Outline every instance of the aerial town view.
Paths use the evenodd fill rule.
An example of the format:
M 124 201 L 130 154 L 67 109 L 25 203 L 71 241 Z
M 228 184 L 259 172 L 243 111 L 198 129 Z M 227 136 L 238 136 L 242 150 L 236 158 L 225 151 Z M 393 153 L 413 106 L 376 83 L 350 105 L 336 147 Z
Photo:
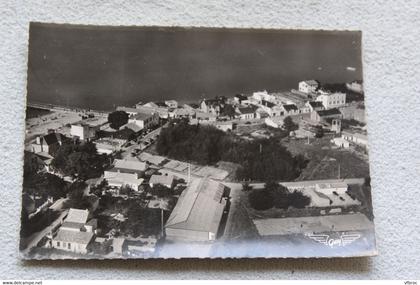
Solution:
M 26 112 L 20 249 L 23 257 L 33 259 L 96 258 L 261 257 L 320 257 L 372 255 L 376 253 L 369 170 L 367 132 L 361 60 L 361 36 L 359 32 L 261 31 L 202 29 L 120 28 L 60 25 L 33 23 L 30 30 L 28 72 L 28 95 Z M 273 43 L 273 37 L 282 39 Z

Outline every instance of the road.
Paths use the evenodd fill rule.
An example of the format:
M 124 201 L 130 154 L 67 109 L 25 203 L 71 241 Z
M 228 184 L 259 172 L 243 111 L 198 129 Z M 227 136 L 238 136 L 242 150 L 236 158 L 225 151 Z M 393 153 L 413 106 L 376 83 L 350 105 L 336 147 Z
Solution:
M 59 217 L 48 226 L 41 231 L 33 234 L 25 240 L 26 246 L 24 250 L 21 252 L 25 255 L 29 253 L 31 249 L 37 246 L 37 245 L 41 240 L 45 236 L 52 231 L 52 229 L 62 223 L 68 212 L 68 210 L 66 210 L 61 213 Z

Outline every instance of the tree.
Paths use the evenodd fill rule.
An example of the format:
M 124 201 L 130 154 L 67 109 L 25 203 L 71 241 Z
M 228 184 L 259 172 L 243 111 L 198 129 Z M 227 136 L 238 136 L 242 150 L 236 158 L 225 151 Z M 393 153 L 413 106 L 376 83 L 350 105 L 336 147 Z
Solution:
M 294 131 L 298 129 L 299 127 L 292 119 L 290 116 L 288 116 L 284 119 L 283 124 L 283 128 L 287 131 L 288 135 L 289 133 Z
M 160 197 L 158 198 L 168 197 L 172 196 L 173 193 L 171 189 L 161 184 L 157 184 L 150 188 L 149 193 L 150 193 L 155 196 Z
M 128 123 L 129 116 L 126 112 L 122 111 L 114 111 L 108 115 L 108 122 L 110 123 L 110 127 L 116 130 L 119 130 L 120 127 Z
M 82 181 L 76 181 L 71 184 L 68 189 L 68 199 L 65 203 L 65 206 L 69 208 L 83 209 L 87 209 L 91 207 L 91 204 L 87 196 L 85 196 L 85 191 L 87 187 L 86 183 Z
M 26 176 L 23 183 L 24 191 L 30 195 L 34 196 L 37 195 L 41 196 L 45 198 L 49 197 L 53 197 L 54 200 L 63 197 L 67 194 L 66 182 L 61 178 L 53 174 L 49 173 L 36 173 L 29 177 Z
M 257 210 L 267 210 L 273 207 L 274 205 L 273 200 L 273 196 L 272 192 L 265 190 L 267 189 L 259 190 L 255 189 L 249 193 L 248 198 L 251 207 Z
M 318 138 L 322 138 L 324 134 L 324 131 L 322 127 L 323 126 L 317 125 L 315 131 L 315 137 Z
M 299 209 L 304 208 L 309 205 L 311 201 L 310 197 L 304 195 L 302 192 L 295 190 L 295 191 L 289 194 L 289 202 L 291 206 Z
M 107 161 L 106 155 L 101 155 L 97 153 L 96 146 L 91 142 L 85 142 L 87 143 L 79 144 L 67 143 L 60 146 L 51 164 L 53 168 L 65 175 L 84 180 L 87 179 L 101 176 Z
M 253 189 L 253 188 L 248 181 L 246 181 L 242 183 L 242 191 L 247 192 Z
M 222 108 L 220 113 L 221 113 L 222 116 L 226 116 L 230 118 L 233 118 L 235 116 L 236 112 L 234 107 L 233 106 L 229 104 L 225 104 Z

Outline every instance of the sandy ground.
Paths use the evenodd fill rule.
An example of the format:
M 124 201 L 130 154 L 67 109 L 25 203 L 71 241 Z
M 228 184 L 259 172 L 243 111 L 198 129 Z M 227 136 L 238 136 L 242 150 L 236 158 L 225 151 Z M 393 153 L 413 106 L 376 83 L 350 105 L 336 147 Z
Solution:
M 71 124 L 81 120 L 82 118 L 81 112 L 61 111 L 55 110 L 50 113 L 43 116 L 31 118 L 26 121 L 26 132 L 25 143 L 32 141 L 35 137 L 39 135 L 43 135 L 47 134 L 49 129 L 53 129 L 65 135 L 70 136 L 70 128 L 66 127 L 66 124 Z

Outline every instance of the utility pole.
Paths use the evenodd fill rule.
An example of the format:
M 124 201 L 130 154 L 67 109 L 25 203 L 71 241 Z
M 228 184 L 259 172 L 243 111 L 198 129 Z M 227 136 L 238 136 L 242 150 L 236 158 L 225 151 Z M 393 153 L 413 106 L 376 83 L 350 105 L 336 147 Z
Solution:
M 339 162 L 338 164 L 338 179 L 340 179 L 341 173 L 341 167 Z
M 187 187 L 190 183 L 191 175 L 191 165 L 192 164 L 188 163 L 188 172 L 187 183 Z

